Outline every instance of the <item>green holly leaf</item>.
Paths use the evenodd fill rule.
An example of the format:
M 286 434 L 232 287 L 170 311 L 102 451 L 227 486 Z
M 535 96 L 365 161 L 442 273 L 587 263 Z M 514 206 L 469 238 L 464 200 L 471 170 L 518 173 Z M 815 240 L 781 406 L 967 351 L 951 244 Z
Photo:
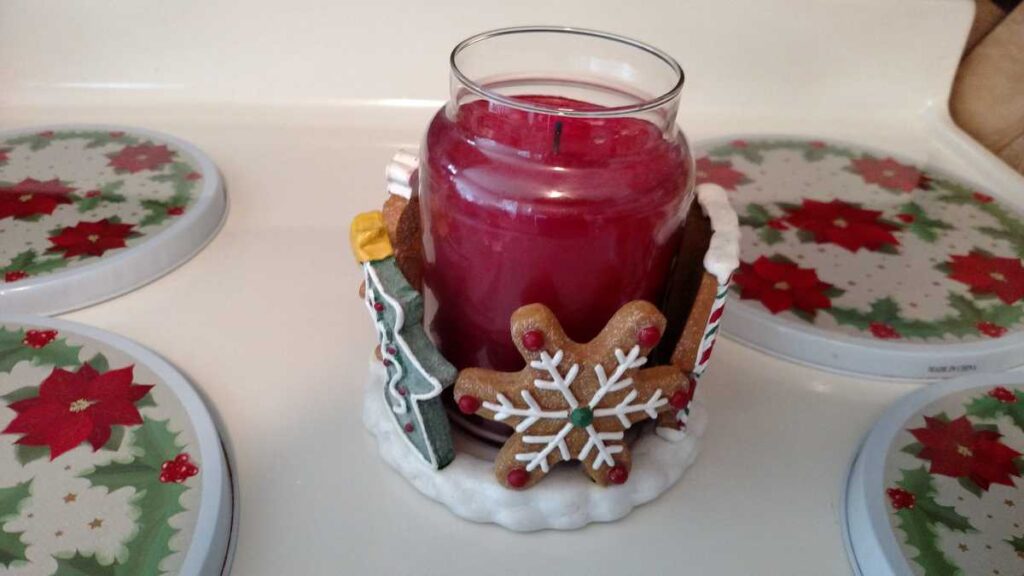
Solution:
M 751 203 L 746 206 L 746 215 L 741 221 L 745 220 L 750 223 L 745 225 L 755 227 L 765 226 L 772 218 L 771 214 L 762 206 L 756 203 Z
M 167 520 L 184 509 L 180 503 L 180 497 L 189 488 L 184 484 L 160 482 L 161 467 L 165 461 L 173 459 L 180 451 L 181 447 L 177 442 L 177 435 L 169 430 L 167 422 L 145 418 L 142 425 L 132 429 L 131 440 L 135 458 L 129 462 L 113 462 L 80 474 L 95 486 L 103 486 L 112 492 L 127 487 L 132 487 L 137 491 L 132 501 L 140 513 L 138 520 L 140 531 L 127 545 L 129 553 L 127 561 L 112 564 L 111 576 L 132 576 L 140 574 L 156 574 L 160 563 L 170 552 L 169 541 L 177 531 Z
M 938 504 L 934 499 L 935 489 L 930 473 L 922 466 L 915 469 L 901 470 L 901 480 L 897 481 L 898 485 L 914 495 L 915 499 L 915 506 L 894 511 L 899 520 L 899 528 L 906 534 L 907 544 L 918 550 L 918 555 L 912 559 L 924 569 L 926 576 L 963 574 L 961 570 L 944 555 L 938 545 L 938 535 L 935 529 L 935 525 L 942 525 L 951 530 L 966 532 L 975 530 L 967 518 L 956 512 L 954 508 Z
M 840 325 L 846 325 L 854 327 L 860 330 L 867 330 L 872 322 L 866 314 L 852 308 L 836 307 L 823 310 L 834 318 L 833 319 Z
M 903 452 L 911 455 L 917 457 L 920 453 L 923 448 L 923 445 L 915 442 L 904 447 L 900 450 Z
M 89 360 L 87 362 L 93 369 L 99 373 L 104 373 L 109 371 L 109 362 L 105 356 L 101 353 L 98 353 Z
M 843 295 L 846 291 L 837 287 L 833 286 L 828 287 L 821 292 L 826 296 L 831 299 L 837 298 Z
M 875 301 L 870 304 L 869 318 L 874 321 L 889 323 L 900 320 L 900 309 L 898 304 L 890 297 L 886 297 Z
M 1024 533 L 1023 535 L 1012 537 L 1004 541 L 1007 543 L 1017 552 L 1018 556 L 1024 559 Z
M 78 356 L 81 346 L 69 346 L 64 338 L 59 338 L 40 348 L 33 348 L 24 344 L 25 329 L 10 330 L 0 327 L 0 373 L 10 373 L 14 366 L 21 362 L 27 361 L 37 366 L 52 366 L 56 367 L 75 366 L 79 364 Z
M 68 264 L 67 260 L 59 256 L 40 260 L 34 250 L 28 250 L 18 254 L 7 264 L 0 268 L 0 272 L 12 272 L 19 271 L 24 272 L 29 275 L 36 275 L 64 267 Z
M 763 243 L 770 246 L 778 243 L 782 241 L 783 237 L 780 231 L 776 229 L 768 227 L 763 227 L 758 233 L 759 237 Z
M 808 146 L 803 153 L 803 157 L 805 161 L 810 162 L 816 162 L 821 160 L 825 158 L 827 154 L 827 149 L 810 146 Z
M 1016 398 L 1016 402 L 1003 402 L 996 398 L 986 394 L 973 399 L 967 404 L 966 409 L 967 414 L 982 419 L 993 419 L 1004 415 L 1010 418 L 1017 427 L 1024 431 L 1024 391 L 1015 390 L 1014 394 Z
M 805 243 L 814 243 L 816 240 L 814 233 L 807 230 L 799 229 L 797 232 L 797 237 L 800 242 Z
M 0 564 L 10 569 L 14 563 L 26 561 L 25 553 L 26 547 L 21 540 L 21 532 L 14 533 L 4 530 L 3 525 L 17 517 L 30 495 L 31 480 L 6 488 L 0 488 Z
M 982 312 L 969 298 L 959 294 L 951 293 L 948 297 L 948 302 L 951 308 L 953 308 L 964 321 L 974 324 L 981 320 Z

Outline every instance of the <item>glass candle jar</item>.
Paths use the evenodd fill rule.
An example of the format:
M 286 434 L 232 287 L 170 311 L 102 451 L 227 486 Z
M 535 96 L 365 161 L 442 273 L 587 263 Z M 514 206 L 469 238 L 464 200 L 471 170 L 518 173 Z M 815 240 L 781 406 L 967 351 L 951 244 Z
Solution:
M 620 306 L 637 298 L 659 303 L 678 245 L 682 223 L 693 198 L 693 163 L 688 145 L 676 122 L 683 71 L 669 55 L 642 43 L 610 34 L 569 28 L 526 27 L 491 31 L 462 41 L 451 54 L 451 98 L 432 120 L 421 149 L 419 189 L 425 258 L 425 280 L 428 325 L 443 354 L 459 368 L 475 366 L 514 371 L 524 365 L 510 338 L 510 315 L 520 306 L 539 302 L 551 308 L 574 341 L 592 340 Z

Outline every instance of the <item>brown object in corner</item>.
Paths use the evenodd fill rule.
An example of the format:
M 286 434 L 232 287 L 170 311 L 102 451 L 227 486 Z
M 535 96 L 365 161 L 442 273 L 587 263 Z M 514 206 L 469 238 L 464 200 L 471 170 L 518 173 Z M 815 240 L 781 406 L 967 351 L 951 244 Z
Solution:
M 423 261 L 423 252 L 418 203 L 418 198 L 414 197 L 410 200 L 398 195 L 389 195 L 383 206 L 383 216 L 388 235 L 395 253 L 396 264 L 411 285 L 418 291 L 422 291 Z
M 694 347 L 699 346 L 701 334 L 697 335 L 697 341 L 690 341 L 686 335 L 694 309 L 706 277 L 703 260 L 709 246 L 712 233 L 711 223 L 698 206 L 693 206 L 685 222 L 676 261 L 660 309 L 667 319 L 667 323 L 662 343 L 655 352 L 653 360 L 659 364 L 674 363 L 678 348 L 687 346 Z M 677 367 L 687 373 L 693 370 L 693 364 L 683 365 L 676 363 Z
M 1024 4 L 1020 4 L 1004 19 L 965 57 L 958 72 L 950 104 L 952 114 L 957 123 L 983 145 L 997 154 L 1019 172 L 1024 172 L 1024 89 Z
M 686 373 L 693 372 L 697 362 L 697 355 L 706 330 L 710 313 L 714 305 L 719 288 L 718 278 L 704 270 L 701 281 L 681 335 L 670 359 L 671 363 Z

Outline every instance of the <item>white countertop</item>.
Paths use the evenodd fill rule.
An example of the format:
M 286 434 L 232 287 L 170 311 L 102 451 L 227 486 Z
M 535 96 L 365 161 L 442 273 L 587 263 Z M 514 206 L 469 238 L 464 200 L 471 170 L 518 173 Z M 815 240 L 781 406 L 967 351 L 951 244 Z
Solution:
M 111 21 L 110 30 L 121 34 L 140 7 L 75 5 L 52 25 L 53 54 L 47 55 L 23 46 L 34 26 L 47 22 L 47 9 L 17 0 L 0 5 L 0 128 L 71 121 L 132 124 L 176 134 L 206 150 L 224 173 L 231 205 L 226 225 L 212 244 L 182 268 L 135 292 L 64 317 L 126 335 L 159 352 L 192 378 L 217 413 L 232 449 L 240 487 L 241 524 L 233 574 L 240 576 L 356 574 L 589 574 L 850 575 L 840 530 L 841 484 L 859 439 L 888 404 L 918 385 L 835 375 L 766 356 L 727 340 L 720 342 L 699 394 L 711 413 L 701 455 L 676 488 L 618 522 L 567 533 L 518 534 L 461 520 L 420 495 L 376 456 L 375 440 L 361 426 L 362 391 L 374 335 L 356 292 L 360 274 L 349 253 L 346 228 L 354 213 L 377 207 L 383 198 L 382 166 L 398 146 L 415 146 L 444 90 L 446 49 L 463 36 L 487 28 L 529 21 L 570 22 L 632 34 L 660 45 L 690 65 L 681 123 L 693 140 L 735 131 L 811 133 L 870 142 L 920 159 L 939 160 L 965 175 L 997 185 L 1020 182 L 950 126 L 943 103 L 970 12 L 961 1 L 913 0 L 918 12 L 886 2 L 754 2 L 742 6 L 710 1 L 663 4 L 658 12 L 623 14 L 609 3 L 523 8 L 493 6 L 439 32 L 440 15 L 470 6 L 463 0 L 428 11 L 393 2 L 379 8 L 302 1 L 240 8 L 228 2 L 168 4 L 145 0 L 163 24 L 141 20 L 144 31 L 127 35 L 135 52 L 67 31 Z M 820 45 L 847 67 L 830 78 L 828 64 L 806 50 Z M 184 58 L 140 58 L 171 38 Z M 376 37 L 356 25 L 372 16 L 379 45 L 365 46 Z M 279 76 L 261 76 L 260 58 Z M 912 53 L 921 44 L 934 48 L 929 55 Z M 189 49 L 189 36 L 205 49 Z M 292 30 L 286 40 L 276 24 Z M 435 64 L 421 71 L 418 60 Z

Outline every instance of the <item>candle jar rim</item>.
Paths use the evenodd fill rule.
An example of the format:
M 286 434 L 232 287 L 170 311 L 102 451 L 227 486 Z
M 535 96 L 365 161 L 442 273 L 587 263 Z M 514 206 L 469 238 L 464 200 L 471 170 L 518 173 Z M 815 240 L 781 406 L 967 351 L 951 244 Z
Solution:
M 518 26 L 496 29 L 480 33 L 465 39 L 455 46 L 450 55 L 450 68 L 455 79 L 467 89 L 480 97 L 503 104 L 509 107 L 526 111 L 567 117 L 590 118 L 612 117 L 646 112 L 660 108 L 678 98 L 685 80 L 684 71 L 677 61 L 667 53 L 646 43 L 624 36 L 612 33 L 584 28 L 561 26 Z M 465 75 L 457 63 L 458 56 L 464 51 L 477 43 L 501 36 L 529 33 L 548 33 L 577 35 L 617 42 L 641 50 L 659 59 L 670 68 L 676 77 L 676 81 L 672 87 L 656 97 L 644 99 L 638 103 L 620 106 L 581 110 L 562 108 L 525 101 L 504 95 L 481 84 Z

